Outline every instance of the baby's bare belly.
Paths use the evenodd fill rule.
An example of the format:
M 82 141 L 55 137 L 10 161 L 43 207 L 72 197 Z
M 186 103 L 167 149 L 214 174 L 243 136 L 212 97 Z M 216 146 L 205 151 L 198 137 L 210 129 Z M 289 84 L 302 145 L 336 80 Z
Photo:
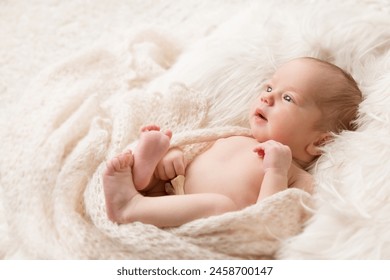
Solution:
M 184 189 L 186 194 L 205 193 L 216 193 L 224 195 L 231 198 L 235 202 L 239 208 L 243 208 L 252 204 L 256 203 L 263 177 L 262 161 L 253 150 L 254 146 L 257 144 L 256 140 L 246 137 L 232 137 L 216 141 L 211 148 L 195 158 L 191 164 L 186 168 L 186 177 Z

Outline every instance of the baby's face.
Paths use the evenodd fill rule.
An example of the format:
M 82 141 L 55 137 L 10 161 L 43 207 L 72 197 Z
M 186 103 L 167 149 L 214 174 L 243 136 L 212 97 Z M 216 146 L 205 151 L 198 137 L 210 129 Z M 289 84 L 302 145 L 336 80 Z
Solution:
M 315 125 L 321 117 L 321 112 L 315 102 L 315 91 L 318 86 L 316 82 L 322 74 L 314 62 L 304 59 L 296 59 L 285 64 L 277 70 L 270 81 L 266 83 L 260 95 L 255 101 L 251 108 L 249 119 L 253 137 L 260 142 L 263 142 L 271 139 L 282 143 L 290 147 L 294 156 L 299 158 L 304 156 L 304 149 L 319 133 Z

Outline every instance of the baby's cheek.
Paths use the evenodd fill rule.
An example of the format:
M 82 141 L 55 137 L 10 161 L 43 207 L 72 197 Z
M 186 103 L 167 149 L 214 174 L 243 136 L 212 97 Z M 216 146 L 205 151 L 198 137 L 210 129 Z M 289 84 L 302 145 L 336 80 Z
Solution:
M 292 132 L 291 130 L 284 128 L 282 129 L 275 129 L 272 133 L 271 141 L 272 140 L 273 140 L 281 143 L 285 145 L 289 145 L 293 137 L 293 134 L 298 132 Z

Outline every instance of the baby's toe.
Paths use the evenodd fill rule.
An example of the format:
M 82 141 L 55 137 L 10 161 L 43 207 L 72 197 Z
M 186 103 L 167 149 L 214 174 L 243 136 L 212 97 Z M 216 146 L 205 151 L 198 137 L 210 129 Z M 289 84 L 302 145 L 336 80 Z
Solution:
M 141 132 L 154 131 L 160 131 L 160 127 L 156 125 L 149 125 L 145 126 L 141 128 Z
M 124 167 L 130 167 L 128 166 L 132 167 L 134 163 L 134 158 L 131 150 L 127 150 L 124 155 L 125 162 L 124 163 Z
M 121 169 L 121 165 L 119 160 L 118 157 L 116 157 L 106 162 L 106 172 L 104 172 L 108 175 L 111 175 L 120 170 Z

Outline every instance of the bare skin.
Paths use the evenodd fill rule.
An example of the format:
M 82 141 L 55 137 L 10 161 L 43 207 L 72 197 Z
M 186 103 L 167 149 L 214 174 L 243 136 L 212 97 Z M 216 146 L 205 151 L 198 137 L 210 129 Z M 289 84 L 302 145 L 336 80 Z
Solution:
M 136 151 L 134 154 L 134 166 L 132 171 L 134 175 L 133 181 L 135 186 L 138 191 L 146 191 L 150 185 L 150 184 L 155 185 L 150 181 L 154 178 L 152 176 L 155 171 L 156 167 L 158 163 L 168 150 L 170 143 L 169 143 L 172 136 L 172 132 L 168 129 L 165 133 L 161 133 L 159 127 L 155 125 L 150 125 L 142 128 L 138 146 Z
M 249 112 L 249 122 L 253 137 L 234 136 L 216 140 L 210 147 L 187 165 L 181 151 L 177 149 L 168 149 L 172 131 L 161 132 L 158 126 L 152 125 L 142 129 L 139 144 L 133 154 L 128 151 L 109 161 L 103 179 L 108 217 L 114 222 L 123 223 L 138 221 L 164 227 L 178 226 L 193 220 L 242 209 L 274 194 L 292 187 L 299 187 L 311 193 L 313 184 L 311 175 L 303 169 L 321 153 L 320 146 L 329 135 L 327 131 L 318 130 L 315 125 L 322 117 L 314 99 L 319 85 L 315 82 L 323 76 L 323 71 L 318 69 L 312 62 L 304 60 L 295 60 L 281 67 L 265 87 L 259 98 L 255 100 Z M 185 175 L 184 191 L 185 195 L 150 197 L 142 195 L 139 191 L 152 189 L 160 183 L 171 179 L 178 175 Z
M 216 193 L 210 194 L 197 194 L 178 196 L 147 197 L 140 194 L 136 189 L 133 178 L 132 170 L 135 166 L 134 157 L 130 150 L 118 156 L 107 162 L 107 167 L 103 177 L 103 181 L 108 218 L 119 223 L 126 223 L 136 221 L 140 221 L 162 227 L 177 226 L 199 218 L 223 213 L 229 211 L 238 210 L 237 206 L 230 198 Z M 143 130 L 141 139 L 146 142 L 139 146 L 149 150 L 149 146 L 165 148 L 165 139 L 167 135 L 157 130 Z M 143 155 L 148 154 L 150 162 L 154 162 L 156 166 L 159 161 L 158 155 L 137 149 Z
M 262 181 L 267 181 L 264 171 L 260 168 L 263 164 L 262 148 L 257 146 L 258 142 L 252 138 L 246 137 L 231 137 L 214 142 L 213 148 L 205 152 L 195 160 L 187 167 L 185 191 L 186 195 L 151 197 L 143 196 L 138 192 L 134 183 L 134 176 L 135 160 L 131 151 L 127 151 L 107 162 L 107 167 L 103 180 L 108 217 L 118 223 L 127 223 L 137 221 L 153 224 L 160 227 L 168 227 L 177 226 L 199 218 L 220 214 L 230 211 L 238 210 L 255 203 L 258 199 Z M 140 146 L 149 151 L 159 147 L 165 149 L 167 135 L 161 131 L 146 129 L 141 134 L 140 141 L 144 141 Z M 286 161 L 289 166 L 288 174 L 282 176 L 282 185 L 287 183 L 293 185 L 297 177 L 307 176 L 307 173 Z M 150 170 L 157 170 L 157 166 L 162 162 L 160 155 L 141 151 L 138 146 L 137 152 L 149 155 L 149 162 L 154 162 L 156 166 L 150 166 Z M 149 171 L 151 185 L 147 188 L 153 188 L 161 176 Z M 264 188 L 263 195 L 269 195 L 264 191 L 273 192 L 281 191 L 284 187 L 275 189 Z M 241 188 L 237 188 L 236 184 L 243 174 L 247 180 L 242 182 Z M 214 172 L 208 172 L 216 163 L 222 166 Z M 281 148 L 278 143 L 268 142 L 270 148 Z M 168 164 L 170 166 L 173 161 L 181 158 L 177 152 Z M 236 165 L 237 161 L 246 163 L 249 165 Z M 282 146 L 282 151 L 289 153 L 289 149 Z M 243 147 L 248 146 L 247 152 L 242 152 Z M 208 174 L 205 176 L 197 176 L 200 172 Z M 270 174 L 275 173 L 271 169 Z M 221 178 L 225 178 L 222 183 Z
M 129 182 L 133 182 L 132 175 L 132 167 L 134 162 L 132 152 L 128 151 L 122 154 L 121 154 L 107 162 L 107 167 L 104 174 L 103 178 L 104 190 L 107 208 L 107 214 L 110 220 L 115 220 L 119 221 L 122 215 L 123 209 L 132 198 L 137 195 L 137 191 L 133 188 L 129 188 Z
M 157 179 L 153 176 L 157 165 L 161 158 L 167 153 L 172 135 L 172 131 L 161 132 L 159 127 L 155 125 L 150 125 L 141 128 L 141 134 L 135 155 L 129 150 L 107 162 L 107 167 L 103 179 L 106 201 L 108 217 L 112 220 L 122 220 L 122 213 L 125 208 L 127 202 L 132 200 L 138 194 L 138 191 L 146 191 L 152 187 L 156 187 L 151 196 L 155 193 L 161 194 L 165 193 L 160 189 L 158 189 L 159 183 Z

